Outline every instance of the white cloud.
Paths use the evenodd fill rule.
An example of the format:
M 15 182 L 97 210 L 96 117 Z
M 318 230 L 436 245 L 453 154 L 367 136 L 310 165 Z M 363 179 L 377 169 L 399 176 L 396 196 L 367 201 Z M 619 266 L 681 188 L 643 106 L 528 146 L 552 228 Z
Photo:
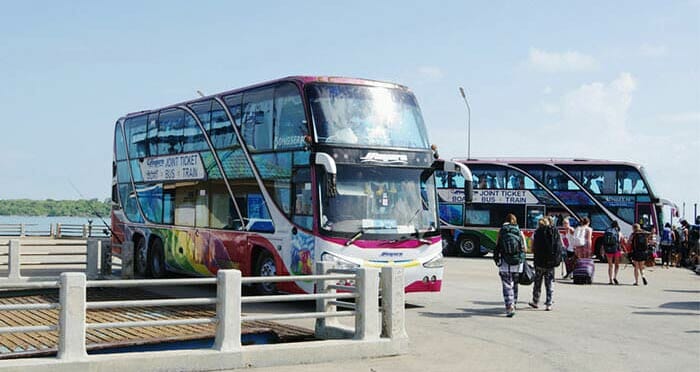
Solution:
M 443 71 L 439 67 L 431 66 L 422 66 L 418 68 L 418 74 L 422 77 L 431 80 L 441 80 L 445 75 Z
M 666 55 L 667 54 L 667 50 L 665 46 L 661 45 L 653 45 L 644 43 L 640 48 L 640 53 L 645 56 L 652 57 L 662 57 Z
M 528 62 L 531 67 L 535 69 L 547 72 L 559 72 L 582 71 L 593 70 L 598 67 L 598 62 L 591 56 L 575 51 L 568 51 L 560 53 L 546 51 L 535 48 L 530 48 Z
M 700 112 L 682 112 L 684 113 L 667 114 L 659 117 L 659 121 L 674 124 L 699 123 L 700 123 Z

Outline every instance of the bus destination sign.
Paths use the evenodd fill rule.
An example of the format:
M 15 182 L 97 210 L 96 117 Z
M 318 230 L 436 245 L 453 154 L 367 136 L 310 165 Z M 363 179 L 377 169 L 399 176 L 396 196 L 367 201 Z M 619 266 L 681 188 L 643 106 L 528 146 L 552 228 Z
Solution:
M 172 155 L 146 158 L 140 165 L 144 182 L 172 181 L 177 180 L 200 180 L 205 179 L 206 173 L 199 153 L 192 153 L 188 154 Z
M 473 203 L 507 204 L 537 204 L 538 200 L 529 190 L 508 190 L 486 189 L 482 189 L 480 190 L 473 190 Z M 457 189 L 441 189 L 443 190 L 438 190 L 439 198 L 445 202 L 454 203 L 464 203 L 464 191 Z

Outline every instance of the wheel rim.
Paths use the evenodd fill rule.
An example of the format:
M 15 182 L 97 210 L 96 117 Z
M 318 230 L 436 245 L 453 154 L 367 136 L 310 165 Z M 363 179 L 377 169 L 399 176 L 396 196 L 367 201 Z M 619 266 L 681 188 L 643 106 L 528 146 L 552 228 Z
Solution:
M 475 243 L 472 239 L 468 238 L 461 240 L 460 245 L 460 250 L 465 254 L 472 254 L 475 250 Z
M 263 259 L 263 260 L 260 266 L 259 276 L 276 276 L 276 266 L 273 257 L 267 257 Z M 269 293 L 274 291 L 275 287 L 274 283 L 266 282 L 260 284 L 264 291 Z

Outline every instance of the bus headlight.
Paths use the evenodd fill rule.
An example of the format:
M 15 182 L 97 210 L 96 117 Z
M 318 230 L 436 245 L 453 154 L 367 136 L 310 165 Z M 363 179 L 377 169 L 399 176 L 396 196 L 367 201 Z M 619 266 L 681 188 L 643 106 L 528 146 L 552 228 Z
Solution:
M 329 262 L 333 264 L 335 268 L 340 269 L 357 269 L 360 265 L 354 263 L 331 254 L 326 252 L 321 255 L 321 261 Z
M 428 268 L 440 268 L 444 267 L 444 262 L 443 255 L 442 253 L 438 253 L 435 257 L 428 261 L 423 264 L 423 267 Z

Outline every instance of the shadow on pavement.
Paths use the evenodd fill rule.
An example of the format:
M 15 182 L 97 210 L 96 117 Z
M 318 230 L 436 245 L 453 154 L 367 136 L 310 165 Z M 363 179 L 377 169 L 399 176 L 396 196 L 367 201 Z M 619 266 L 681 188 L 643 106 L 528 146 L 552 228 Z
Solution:
M 678 315 L 687 316 L 698 316 L 698 313 L 688 312 L 678 312 L 650 311 L 640 311 L 638 312 L 633 312 L 633 314 L 644 315 L 651 315 L 674 316 Z
M 665 292 L 685 293 L 700 293 L 700 290 L 676 290 L 666 289 Z
M 700 311 L 700 301 L 691 301 L 687 302 L 670 302 L 663 304 L 659 306 L 661 308 L 668 309 L 691 310 L 696 311 Z
M 501 317 L 506 313 L 503 306 L 492 308 L 478 308 L 456 309 L 460 312 L 441 313 L 433 312 L 421 312 L 420 315 L 431 318 L 467 318 L 476 316 L 497 317 Z

